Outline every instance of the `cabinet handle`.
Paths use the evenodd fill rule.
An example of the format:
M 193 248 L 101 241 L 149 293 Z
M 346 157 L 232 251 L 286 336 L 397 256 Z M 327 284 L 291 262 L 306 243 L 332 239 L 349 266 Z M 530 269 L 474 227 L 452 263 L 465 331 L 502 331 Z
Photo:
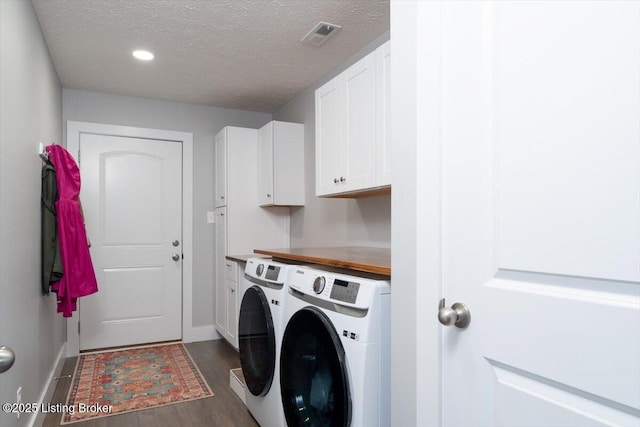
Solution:
M 225 196 L 221 196 L 221 199 L 225 199 Z
M 267 198 L 271 198 L 271 194 L 267 194 Z
M 235 289 L 231 289 L 231 292 L 234 293 L 235 293 Z
M 334 178 L 334 183 L 338 184 L 337 183 L 339 182 L 339 179 L 338 178 Z
M 340 177 L 340 182 L 345 182 L 346 180 L 346 178 L 342 177 Z

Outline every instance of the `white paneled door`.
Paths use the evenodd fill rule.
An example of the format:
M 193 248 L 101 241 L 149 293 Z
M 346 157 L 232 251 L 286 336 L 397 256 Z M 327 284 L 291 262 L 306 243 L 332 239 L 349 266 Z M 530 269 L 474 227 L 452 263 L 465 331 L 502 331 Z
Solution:
M 443 5 L 442 46 L 443 75 L 442 88 L 443 128 L 442 211 L 443 295 L 448 306 L 457 301 L 467 304 L 472 314 L 469 328 L 443 327 L 443 425 L 548 426 L 640 426 L 640 206 L 640 66 L 640 10 L 638 2 L 528 2 L 452 3 Z
M 640 2 L 589 1 L 523 2 L 443 2 L 416 2 L 412 8 L 398 7 L 417 34 L 412 43 L 416 50 L 398 53 L 409 62 L 417 58 L 417 135 L 418 171 L 417 192 L 418 267 L 433 283 L 417 283 L 416 293 L 432 295 L 429 300 L 419 300 L 418 310 L 430 312 L 417 327 L 418 355 L 433 355 L 441 370 L 439 389 L 441 400 L 416 399 L 417 425 L 465 426 L 640 426 Z M 470 309 L 470 324 L 465 328 L 440 325 L 436 315 L 439 297 L 446 297 L 446 308 L 459 301 Z M 416 384 L 419 394 L 434 383 L 419 358 Z M 404 417 L 400 410 L 393 417 Z
M 94 266 L 98 280 L 99 292 L 80 301 L 80 350 L 180 339 L 181 335 L 182 261 L 182 147 L 180 142 L 81 133 L 79 151 L 82 186 L 81 196 Z

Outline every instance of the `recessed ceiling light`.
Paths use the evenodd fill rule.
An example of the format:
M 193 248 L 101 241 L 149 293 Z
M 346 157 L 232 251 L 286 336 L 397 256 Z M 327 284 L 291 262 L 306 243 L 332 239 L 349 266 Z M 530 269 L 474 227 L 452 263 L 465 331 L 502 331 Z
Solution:
M 132 53 L 134 57 L 140 60 L 147 61 L 153 60 L 154 58 L 154 54 L 148 51 L 144 50 L 137 50 Z

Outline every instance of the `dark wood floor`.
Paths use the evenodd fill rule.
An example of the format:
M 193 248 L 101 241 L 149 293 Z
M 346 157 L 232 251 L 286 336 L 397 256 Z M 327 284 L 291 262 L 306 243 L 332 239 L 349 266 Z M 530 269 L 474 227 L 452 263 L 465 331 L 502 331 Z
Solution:
M 238 353 L 224 340 L 218 340 L 186 344 L 187 348 L 212 390 L 215 396 L 207 398 L 150 409 L 105 417 L 89 421 L 71 424 L 72 427 L 161 427 L 250 426 L 257 426 L 257 424 L 241 401 L 229 386 L 229 370 L 240 366 Z M 60 379 L 50 403 L 65 403 L 71 381 L 71 379 Z M 42 427 L 60 426 L 61 414 L 48 413 Z M 62 375 L 73 374 L 76 358 L 68 358 L 65 363 Z

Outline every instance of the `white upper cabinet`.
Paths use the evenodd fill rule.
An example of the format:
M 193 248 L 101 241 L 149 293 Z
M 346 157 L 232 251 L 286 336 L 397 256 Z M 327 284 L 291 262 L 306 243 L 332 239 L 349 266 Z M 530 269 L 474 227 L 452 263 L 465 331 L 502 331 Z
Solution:
M 228 136 L 227 138 L 228 129 L 226 128 L 216 135 L 215 140 L 215 207 L 227 206 L 227 158 Z
M 303 206 L 305 201 L 304 150 L 304 125 L 277 121 L 272 121 L 261 128 L 258 133 L 259 142 L 258 147 L 258 198 L 260 206 Z
M 337 76 L 318 89 L 315 94 L 316 142 L 315 150 L 316 158 L 316 195 L 321 196 L 337 192 L 337 180 L 344 168 L 344 155 L 342 155 L 342 133 L 341 92 L 339 84 L 342 80 L 341 76 Z
M 391 59 L 391 44 L 389 40 L 375 51 L 376 59 L 376 75 L 378 79 L 376 86 L 376 186 L 391 186 L 391 126 L 390 113 L 391 109 L 390 94 L 390 89 L 391 75 L 390 71 Z
M 390 43 L 387 42 L 318 89 L 315 94 L 316 134 L 316 196 L 351 195 L 356 196 L 374 190 L 390 186 L 389 113 L 389 85 Z

